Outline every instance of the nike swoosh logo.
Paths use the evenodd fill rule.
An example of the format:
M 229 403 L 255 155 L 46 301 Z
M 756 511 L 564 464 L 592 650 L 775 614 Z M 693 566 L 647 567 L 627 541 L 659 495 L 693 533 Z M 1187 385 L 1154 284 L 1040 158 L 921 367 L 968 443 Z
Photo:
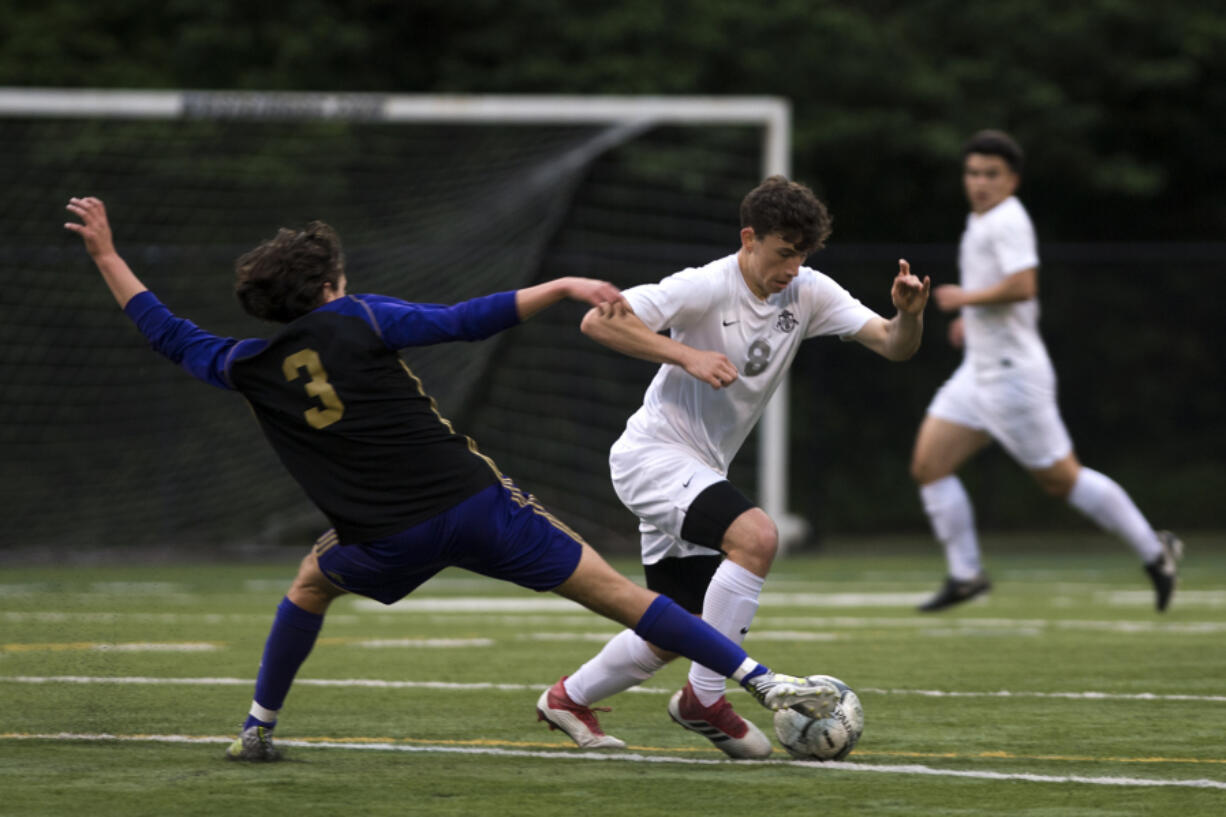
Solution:
M 682 488 L 686 488 L 689 486 L 692 481 L 694 475 L 691 475 L 686 481 L 682 483 Z
M 725 327 L 741 322 L 738 320 L 729 321 L 725 320 L 721 323 Z

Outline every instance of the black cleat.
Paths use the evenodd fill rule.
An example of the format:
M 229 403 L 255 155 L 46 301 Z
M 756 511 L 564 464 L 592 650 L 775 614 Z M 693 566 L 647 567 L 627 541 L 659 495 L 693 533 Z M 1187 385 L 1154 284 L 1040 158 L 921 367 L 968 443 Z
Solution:
M 992 584 L 983 572 L 968 580 L 959 580 L 947 576 L 945 583 L 937 593 L 928 600 L 916 608 L 919 612 L 932 612 L 939 611 L 970 600 L 989 591 Z
M 1157 611 L 1162 612 L 1167 608 L 1177 583 L 1177 564 L 1183 555 L 1183 543 L 1176 535 L 1169 531 L 1155 531 L 1164 551 L 1159 558 L 1144 567 L 1155 589 L 1155 604 Z

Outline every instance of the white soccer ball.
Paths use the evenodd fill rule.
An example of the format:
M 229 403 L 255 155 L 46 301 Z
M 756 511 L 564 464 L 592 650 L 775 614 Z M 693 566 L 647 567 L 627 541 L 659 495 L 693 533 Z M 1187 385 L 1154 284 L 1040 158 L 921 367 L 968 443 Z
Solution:
M 792 757 L 803 760 L 842 760 L 852 751 L 862 734 L 864 725 L 863 707 L 856 693 L 842 681 L 831 676 L 813 675 L 808 678 L 833 684 L 840 693 L 839 701 L 830 715 L 824 718 L 816 718 L 799 708 L 783 709 L 774 713 L 774 730 L 779 742 Z

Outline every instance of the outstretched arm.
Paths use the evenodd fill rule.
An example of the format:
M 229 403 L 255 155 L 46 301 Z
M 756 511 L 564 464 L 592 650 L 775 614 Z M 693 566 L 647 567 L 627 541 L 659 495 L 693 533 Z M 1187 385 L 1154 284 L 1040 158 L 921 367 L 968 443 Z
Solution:
M 624 303 L 619 290 L 610 283 L 593 279 L 578 277 L 564 277 L 516 291 L 516 308 L 520 320 L 526 320 L 538 312 L 564 299 L 568 298 L 594 305 Z
M 68 199 L 68 210 L 81 217 L 81 224 L 71 221 L 63 226 L 80 236 L 115 300 L 157 352 L 208 384 L 224 389 L 234 388 L 226 379 L 225 362 L 236 341 L 232 338 L 222 338 L 205 331 L 190 321 L 175 316 L 152 293 L 133 303 L 134 298 L 147 290 L 115 249 L 106 215 L 106 206 L 98 199 L 90 197 Z
M 653 331 L 623 303 L 599 305 L 586 314 L 581 325 L 581 330 L 599 343 L 629 356 L 653 362 L 678 365 L 693 377 L 717 389 L 730 385 L 738 378 L 738 371 L 723 353 L 696 349 Z
M 116 252 L 104 203 L 95 197 L 75 198 L 70 199 L 67 209 L 82 219 L 82 223 L 68 222 L 63 226 L 81 236 L 87 249 L 120 307 L 124 308 L 132 298 L 146 289 L 127 264 Z
M 923 327 L 923 312 L 929 297 L 931 286 L 930 278 L 926 276 L 921 280 L 910 272 L 909 262 L 900 258 L 898 272 L 893 282 L 891 293 L 892 301 L 898 312 L 889 322 L 881 318 L 873 318 L 853 336 L 855 340 L 891 361 L 900 361 L 908 359 L 917 351 L 921 343 Z

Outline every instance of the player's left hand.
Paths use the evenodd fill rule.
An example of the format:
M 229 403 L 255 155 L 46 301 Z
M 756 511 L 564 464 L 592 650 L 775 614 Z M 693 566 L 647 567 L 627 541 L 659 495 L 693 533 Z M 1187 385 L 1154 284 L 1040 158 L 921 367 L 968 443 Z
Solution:
M 82 237 L 88 252 L 95 259 L 115 252 L 111 230 L 107 217 L 105 206 L 101 200 L 94 197 L 77 198 L 73 196 L 65 208 L 80 217 L 83 223 L 67 222 L 64 226 Z
M 891 298 L 895 308 L 904 313 L 912 315 L 921 315 L 926 306 L 931 288 L 931 280 L 927 275 L 921 281 L 918 277 L 911 273 L 909 263 L 904 259 L 899 259 L 899 271 L 893 281 L 891 292 Z
M 950 312 L 958 310 L 965 304 L 964 296 L 964 292 L 961 286 L 954 284 L 944 284 L 937 287 L 933 294 L 938 308 L 946 312 Z

